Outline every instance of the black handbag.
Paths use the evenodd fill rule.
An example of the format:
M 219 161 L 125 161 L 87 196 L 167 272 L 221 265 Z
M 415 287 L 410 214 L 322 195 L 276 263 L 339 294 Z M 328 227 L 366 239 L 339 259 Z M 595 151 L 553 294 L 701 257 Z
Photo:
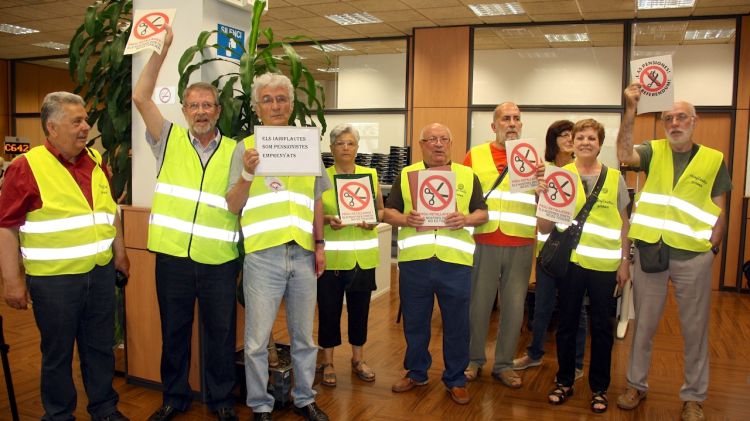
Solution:
M 597 199 L 606 178 L 607 172 L 607 167 L 603 164 L 597 182 L 583 207 L 578 213 L 568 228 L 564 231 L 559 231 L 554 227 L 536 259 L 540 269 L 550 276 L 556 278 L 563 278 L 567 273 L 568 267 L 572 251 L 578 244 L 582 231 L 583 225 Z
M 648 243 L 640 240 L 636 240 L 636 247 L 639 252 L 639 257 L 641 270 L 646 273 L 656 273 L 666 271 L 669 267 L 669 248 L 661 239 L 655 243 Z

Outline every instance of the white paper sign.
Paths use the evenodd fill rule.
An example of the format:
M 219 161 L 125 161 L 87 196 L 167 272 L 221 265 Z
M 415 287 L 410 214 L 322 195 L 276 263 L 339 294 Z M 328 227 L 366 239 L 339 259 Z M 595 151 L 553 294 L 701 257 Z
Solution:
M 165 105 L 168 104 L 176 104 L 176 86 L 157 86 L 154 90 L 152 100 L 157 104 Z
M 674 102 L 674 89 L 672 59 L 671 55 L 660 56 L 631 61 L 630 67 L 632 74 L 632 80 L 641 84 L 641 97 L 638 103 L 637 110 L 637 114 L 667 110 L 671 109 Z
M 370 224 L 377 224 L 377 217 L 374 202 L 374 195 L 372 189 L 372 177 L 367 174 L 359 176 L 345 176 L 347 177 L 334 176 L 335 188 L 336 188 L 339 217 L 343 224 L 348 225 L 354 225 L 364 222 Z
M 548 189 L 540 195 L 536 215 L 538 217 L 564 224 L 570 224 L 574 217 L 576 198 L 578 183 L 578 176 L 573 172 L 554 166 L 547 166 L 545 169 L 545 183 Z
M 166 24 L 172 25 L 176 11 L 176 9 L 156 9 L 152 10 L 134 10 L 133 25 L 129 39 L 123 54 L 133 54 L 146 49 L 150 49 L 160 54 L 163 48 L 166 35 Z
M 538 180 L 536 176 L 538 163 L 543 161 L 543 149 L 539 143 L 534 139 L 519 139 L 505 142 L 508 164 L 508 173 L 511 192 L 523 192 L 534 189 L 538 186 Z
M 255 136 L 255 147 L 259 154 L 259 163 L 254 174 L 264 176 L 284 176 L 321 175 L 320 140 L 319 127 L 269 126 L 255 126 L 254 130 Z
M 442 227 L 446 225 L 444 217 L 456 211 L 456 174 L 451 171 L 422 170 L 418 172 L 417 183 L 418 189 L 416 195 L 416 209 L 425 219 L 424 226 L 433 227 Z

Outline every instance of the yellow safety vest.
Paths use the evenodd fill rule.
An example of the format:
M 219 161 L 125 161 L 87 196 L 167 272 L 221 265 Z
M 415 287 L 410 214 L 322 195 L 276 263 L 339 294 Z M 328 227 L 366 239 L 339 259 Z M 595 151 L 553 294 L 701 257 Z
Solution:
M 91 182 L 93 205 L 93 210 L 72 175 L 46 147 L 38 146 L 27 152 L 25 156 L 38 186 L 43 207 L 26 214 L 26 223 L 19 230 L 21 249 L 26 273 L 30 275 L 44 276 L 87 273 L 97 265 L 102 266 L 110 262 L 112 255 L 111 245 L 115 237 L 116 230 L 114 224 L 116 205 L 112 197 L 108 180 L 100 165 L 102 161 L 98 151 L 90 150 L 96 163 L 91 176 Z
M 436 256 L 442 261 L 464 265 L 472 266 L 475 244 L 469 227 L 460 230 L 438 229 L 427 231 L 419 231 L 411 227 L 400 227 L 398 233 L 399 261 L 410 261 L 426 259 Z M 470 168 L 456 163 L 451 163 L 451 170 L 456 173 L 456 187 L 455 191 L 457 211 L 466 215 L 470 214 L 469 205 L 473 191 L 474 173 Z M 401 172 L 401 187 L 404 204 L 404 214 L 409 214 L 413 207 L 408 179 L 408 172 L 426 169 L 423 161 L 406 167 Z
M 502 181 L 489 195 L 487 199 L 489 218 L 488 222 L 476 228 L 474 234 L 491 233 L 499 228 L 505 235 L 527 238 L 534 238 L 536 230 L 536 199 L 533 189 L 526 192 L 510 193 L 510 177 L 506 174 Z M 471 156 L 472 167 L 479 179 L 485 195 L 494 184 L 500 173 L 493 160 L 489 142 L 472 148 L 470 152 Z
M 148 250 L 179 257 L 188 257 L 197 262 L 205 264 L 221 264 L 238 257 L 237 243 L 239 239 L 237 216 L 229 212 L 225 197 L 229 181 L 229 167 L 236 142 L 232 139 L 222 136 L 217 147 L 204 168 L 185 128 L 172 124 L 164 153 L 163 163 L 159 172 L 149 221 Z
M 256 176 L 251 184 L 246 205 L 243 209 L 240 220 L 244 237 L 244 246 L 246 254 L 294 241 L 306 250 L 314 251 L 313 228 L 315 181 L 315 176 L 268 177 Z M 244 139 L 245 149 L 254 148 L 254 134 Z
M 673 188 L 673 154 L 667 139 L 651 141 L 653 155 L 649 168 L 649 175 L 643 188 L 636 198 L 636 205 L 628 237 L 655 244 L 661 236 L 666 244 L 674 248 L 698 252 L 705 252 L 711 249 L 710 237 L 721 210 L 711 199 L 711 190 L 723 160 L 723 153 L 705 146 L 701 146 Z
M 370 269 L 376 267 L 379 259 L 378 230 L 364 230 L 355 226 L 347 226 L 339 230 L 333 230 L 328 224 L 324 228 L 326 263 L 326 268 L 332 270 L 351 270 L 358 264 L 361 269 Z M 322 196 L 325 215 L 338 215 L 338 211 L 336 195 L 336 188 L 325 191 Z M 374 188 L 372 200 L 375 204 L 378 188 L 378 181 L 376 169 L 355 165 L 355 174 L 371 174 Z M 329 178 L 334 186 L 335 167 L 331 166 L 326 170 Z
M 620 173 L 617 169 L 607 168 L 606 178 L 597 199 L 584 223 L 579 243 L 576 249 L 572 251 L 570 261 L 576 263 L 585 268 L 600 271 L 617 271 L 621 262 L 621 235 L 622 221 L 618 207 L 618 193 Z M 582 182 L 579 175 L 577 185 L 576 204 L 574 214 L 578 214 L 585 204 L 587 200 Z M 578 171 L 574 163 L 570 163 L 562 168 L 571 171 L 578 175 Z M 557 223 L 557 228 L 566 228 L 568 227 Z

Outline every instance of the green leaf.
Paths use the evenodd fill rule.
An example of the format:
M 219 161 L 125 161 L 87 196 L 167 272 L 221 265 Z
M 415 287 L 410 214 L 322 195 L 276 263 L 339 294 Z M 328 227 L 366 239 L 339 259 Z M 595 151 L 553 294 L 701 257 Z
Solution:
M 182 75 L 189 63 L 193 61 L 194 55 L 202 49 L 196 45 L 190 47 L 184 52 L 179 61 L 178 66 L 178 73 Z
M 95 4 L 88 7 L 85 16 L 84 25 L 85 29 L 89 36 L 94 36 L 96 32 L 96 18 L 97 8 Z
M 94 53 L 95 49 L 95 44 L 89 44 L 85 49 L 81 56 L 77 71 L 78 73 L 78 80 L 77 78 L 79 84 L 83 84 L 86 79 L 86 69 L 87 71 L 89 57 Z

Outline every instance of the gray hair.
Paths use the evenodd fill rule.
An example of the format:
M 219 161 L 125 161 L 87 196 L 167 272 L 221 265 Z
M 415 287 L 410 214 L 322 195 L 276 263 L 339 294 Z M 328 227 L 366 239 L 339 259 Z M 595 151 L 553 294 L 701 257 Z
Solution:
M 185 90 L 183 94 L 183 101 L 188 97 L 190 93 L 196 90 L 203 90 L 212 92 L 214 97 L 215 103 L 218 104 L 219 92 L 217 87 L 210 83 L 204 82 L 197 82 L 188 86 Z
M 50 136 L 46 125 L 47 121 L 59 122 L 61 119 L 64 112 L 63 106 L 67 104 L 74 105 L 80 105 L 85 107 L 85 101 L 78 95 L 64 91 L 60 91 L 47 94 L 43 101 L 41 109 L 41 123 L 45 136 Z
M 257 113 L 257 108 L 259 103 L 258 92 L 262 89 L 267 87 L 272 88 L 286 88 L 290 101 L 294 100 L 294 88 L 289 78 L 282 74 L 272 73 L 265 73 L 254 77 L 251 94 L 251 106 Z
M 332 129 L 330 133 L 330 144 L 333 145 L 339 136 L 344 134 L 349 133 L 353 135 L 358 144 L 360 137 L 358 130 L 350 124 L 339 124 Z

